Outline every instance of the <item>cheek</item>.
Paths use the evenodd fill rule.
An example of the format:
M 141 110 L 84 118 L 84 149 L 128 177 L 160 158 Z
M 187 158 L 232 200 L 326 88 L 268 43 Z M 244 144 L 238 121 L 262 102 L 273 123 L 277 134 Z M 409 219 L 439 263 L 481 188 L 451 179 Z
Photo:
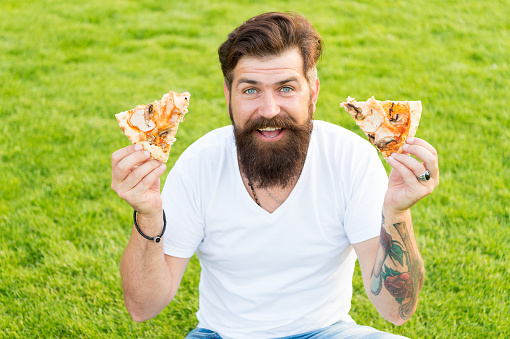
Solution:
M 231 100 L 229 109 L 231 116 L 235 121 L 236 125 L 240 126 L 240 127 L 244 126 L 247 121 L 249 121 L 254 114 L 256 112 L 257 108 L 255 100 L 251 101 L 241 101 Z
M 293 103 L 282 108 L 285 112 L 293 118 L 297 123 L 302 124 L 303 124 L 308 121 L 310 114 L 310 101 L 308 100 L 301 100 L 293 102 Z

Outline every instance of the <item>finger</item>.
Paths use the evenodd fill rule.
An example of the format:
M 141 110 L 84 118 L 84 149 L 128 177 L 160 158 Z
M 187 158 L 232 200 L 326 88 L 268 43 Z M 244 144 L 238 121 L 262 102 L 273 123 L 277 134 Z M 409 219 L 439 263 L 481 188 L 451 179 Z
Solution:
M 151 154 L 147 151 L 136 151 L 128 155 L 118 162 L 116 166 L 112 170 L 112 181 L 117 183 L 125 180 L 135 167 L 140 165 L 148 160 Z
M 166 165 L 159 162 L 159 166 L 157 167 L 153 170 L 140 181 L 139 185 L 137 185 L 135 189 L 138 189 L 144 192 L 151 188 L 154 184 L 161 176 L 165 171 L 166 169 Z
M 425 145 L 422 143 L 417 144 L 416 142 L 412 144 L 405 144 L 403 148 L 406 153 L 411 154 L 423 162 L 424 167 L 422 171 L 416 175 L 418 176 L 426 170 L 428 170 L 433 177 L 438 177 L 439 173 L 437 153 L 434 148 L 429 145 Z
M 388 163 L 392 166 L 393 170 L 394 169 L 398 172 L 404 181 L 408 186 L 417 185 L 415 184 L 419 182 L 418 181 L 415 174 L 414 174 L 413 170 L 408 167 L 393 156 L 391 156 L 387 158 Z
M 129 175 L 123 182 L 123 190 L 132 190 L 137 189 L 138 193 L 143 192 L 153 184 L 154 180 L 148 177 L 153 171 L 163 165 L 163 168 L 166 169 L 166 166 L 159 161 L 153 159 L 144 163 L 132 171 Z M 150 185 L 147 186 L 147 181 L 151 181 Z M 163 170 L 160 175 L 165 171 Z
M 158 166 L 149 171 L 145 176 L 141 178 L 138 182 L 128 193 L 130 195 L 139 197 L 145 194 L 159 179 L 166 169 L 166 165 L 159 162 Z
M 424 140 L 420 138 L 415 137 L 411 137 L 406 139 L 406 144 L 411 145 L 416 145 L 421 146 L 425 148 L 436 157 L 438 156 L 437 150 L 434 147 Z
M 393 153 L 390 157 L 396 160 L 405 166 L 409 169 L 414 173 L 415 177 L 417 177 L 423 173 L 424 173 L 427 168 L 426 167 L 422 162 L 416 159 L 409 155 L 405 154 L 397 154 Z
M 137 151 L 139 151 L 143 149 L 142 145 L 136 144 L 135 144 L 120 149 L 114 152 L 111 157 L 111 167 L 112 169 L 116 167 L 119 162 L 127 156 Z

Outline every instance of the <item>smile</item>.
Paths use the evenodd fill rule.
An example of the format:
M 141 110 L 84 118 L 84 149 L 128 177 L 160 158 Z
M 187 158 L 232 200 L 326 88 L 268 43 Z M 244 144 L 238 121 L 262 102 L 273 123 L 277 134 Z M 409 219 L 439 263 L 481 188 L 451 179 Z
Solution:
M 258 129 L 257 131 L 262 140 L 270 141 L 268 140 L 274 141 L 284 134 L 285 129 L 283 128 L 267 127 L 269 128 Z

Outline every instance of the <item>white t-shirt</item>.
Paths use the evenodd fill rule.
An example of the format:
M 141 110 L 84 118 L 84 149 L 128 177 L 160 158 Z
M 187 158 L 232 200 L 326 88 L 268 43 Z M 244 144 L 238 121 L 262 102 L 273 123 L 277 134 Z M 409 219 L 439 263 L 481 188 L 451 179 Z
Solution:
M 271 214 L 256 205 L 243 185 L 238 164 L 232 126 L 228 126 L 210 132 L 189 147 L 181 156 L 169 174 L 162 193 L 163 205 L 167 219 L 167 229 L 163 239 L 165 254 L 188 259 L 196 252 L 201 264 L 199 296 L 198 326 L 218 332 L 222 337 L 239 339 L 272 338 L 300 333 L 328 326 L 338 321 L 352 321 L 349 315 L 352 293 L 352 278 L 356 256 L 351 244 L 361 242 L 378 236 L 380 232 L 382 203 L 387 186 L 387 175 L 374 147 L 361 137 L 341 127 L 321 121 L 315 121 L 305 165 L 299 180 L 284 204 Z

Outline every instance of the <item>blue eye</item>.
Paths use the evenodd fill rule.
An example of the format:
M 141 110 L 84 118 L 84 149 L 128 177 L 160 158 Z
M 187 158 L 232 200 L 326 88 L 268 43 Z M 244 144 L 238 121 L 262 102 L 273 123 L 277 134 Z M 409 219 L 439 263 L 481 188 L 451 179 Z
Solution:
M 286 87 L 283 87 L 279 90 L 282 92 L 291 92 L 292 90 L 292 88 L 290 87 L 284 86 Z
M 244 91 L 246 92 L 244 93 L 249 94 L 255 94 L 257 92 L 256 89 L 252 88 L 250 88 Z

